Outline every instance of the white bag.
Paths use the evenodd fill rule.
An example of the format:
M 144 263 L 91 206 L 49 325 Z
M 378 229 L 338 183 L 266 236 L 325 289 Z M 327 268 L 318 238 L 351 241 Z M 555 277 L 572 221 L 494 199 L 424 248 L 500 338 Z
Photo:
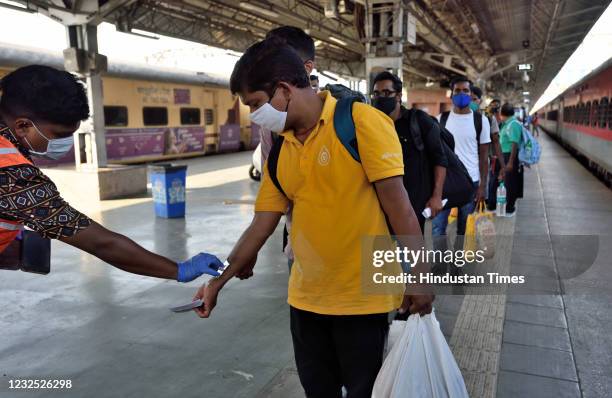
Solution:
M 372 398 L 469 398 L 463 378 L 451 351 L 442 333 L 434 312 L 421 318 L 418 314 L 411 315 L 406 322 L 400 339 L 394 343 L 379 372 L 373 390 Z

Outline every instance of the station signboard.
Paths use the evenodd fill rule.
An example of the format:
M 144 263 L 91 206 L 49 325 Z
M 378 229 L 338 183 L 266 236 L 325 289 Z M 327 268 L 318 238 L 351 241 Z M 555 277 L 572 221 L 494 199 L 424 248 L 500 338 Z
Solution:
M 517 67 L 517 71 L 532 71 L 533 69 L 533 64 L 528 63 L 524 63 L 522 64 L 518 64 Z

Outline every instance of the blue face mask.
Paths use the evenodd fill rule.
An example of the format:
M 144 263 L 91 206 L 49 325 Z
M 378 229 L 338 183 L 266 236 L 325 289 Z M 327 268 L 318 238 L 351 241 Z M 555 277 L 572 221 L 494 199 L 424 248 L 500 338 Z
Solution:
M 462 93 L 457 94 L 453 95 L 452 100 L 453 103 L 456 107 L 460 108 L 464 108 L 470 105 L 471 100 L 471 96 L 468 94 Z

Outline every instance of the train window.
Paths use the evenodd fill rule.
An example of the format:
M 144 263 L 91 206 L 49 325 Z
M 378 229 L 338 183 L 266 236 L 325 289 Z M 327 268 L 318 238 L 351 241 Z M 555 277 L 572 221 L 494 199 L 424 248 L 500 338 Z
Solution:
M 205 109 L 204 113 L 205 117 L 205 125 L 210 125 L 214 124 L 214 110 L 212 109 Z
M 607 121 L 608 129 L 612 130 L 612 101 L 609 101 L 608 105 L 607 116 Z
M 592 111 L 591 126 L 594 127 L 598 124 L 599 118 L 599 103 L 596 99 L 592 104 Z
M 585 125 L 589 125 L 591 117 L 591 103 L 592 102 L 588 101 L 585 106 L 583 114 L 583 120 L 582 124 Z
M 105 126 L 113 127 L 116 126 L 128 126 L 128 112 L 127 107 L 123 106 L 104 106 L 104 116 Z
M 180 113 L 181 125 L 199 125 L 201 120 L 200 109 L 196 108 L 181 108 Z
M 558 117 L 558 110 L 552 110 L 548 112 L 547 112 L 546 116 L 546 120 L 557 121 Z
M 160 126 L 168 124 L 168 109 L 165 107 L 143 107 L 143 124 L 146 126 Z
M 608 117 L 608 109 L 609 101 L 607 97 L 605 97 L 601 99 L 599 107 L 599 119 L 598 123 L 600 128 L 605 128 L 606 126 L 607 121 Z

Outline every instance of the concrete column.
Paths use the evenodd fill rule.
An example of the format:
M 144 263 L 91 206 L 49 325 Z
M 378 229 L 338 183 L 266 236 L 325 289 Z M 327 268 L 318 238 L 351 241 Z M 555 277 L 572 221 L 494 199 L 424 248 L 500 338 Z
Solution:
M 400 77 L 402 76 L 403 62 L 403 46 L 407 36 L 407 14 L 403 0 L 366 0 L 366 8 L 365 29 L 366 35 L 365 41 L 366 45 L 365 63 L 367 86 L 369 92 L 371 88 L 371 83 L 376 74 L 386 70 Z
M 91 116 L 89 120 L 85 121 L 75 135 L 75 151 L 76 167 L 92 170 L 107 166 L 107 161 L 103 103 L 103 96 L 101 72 L 106 71 L 106 58 L 98 54 L 97 31 L 97 25 L 82 24 L 66 26 L 69 48 L 64 51 L 66 69 L 81 74 L 86 80 L 88 97 Z M 81 151 L 84 147 L 85 159 L 81 155 Z

